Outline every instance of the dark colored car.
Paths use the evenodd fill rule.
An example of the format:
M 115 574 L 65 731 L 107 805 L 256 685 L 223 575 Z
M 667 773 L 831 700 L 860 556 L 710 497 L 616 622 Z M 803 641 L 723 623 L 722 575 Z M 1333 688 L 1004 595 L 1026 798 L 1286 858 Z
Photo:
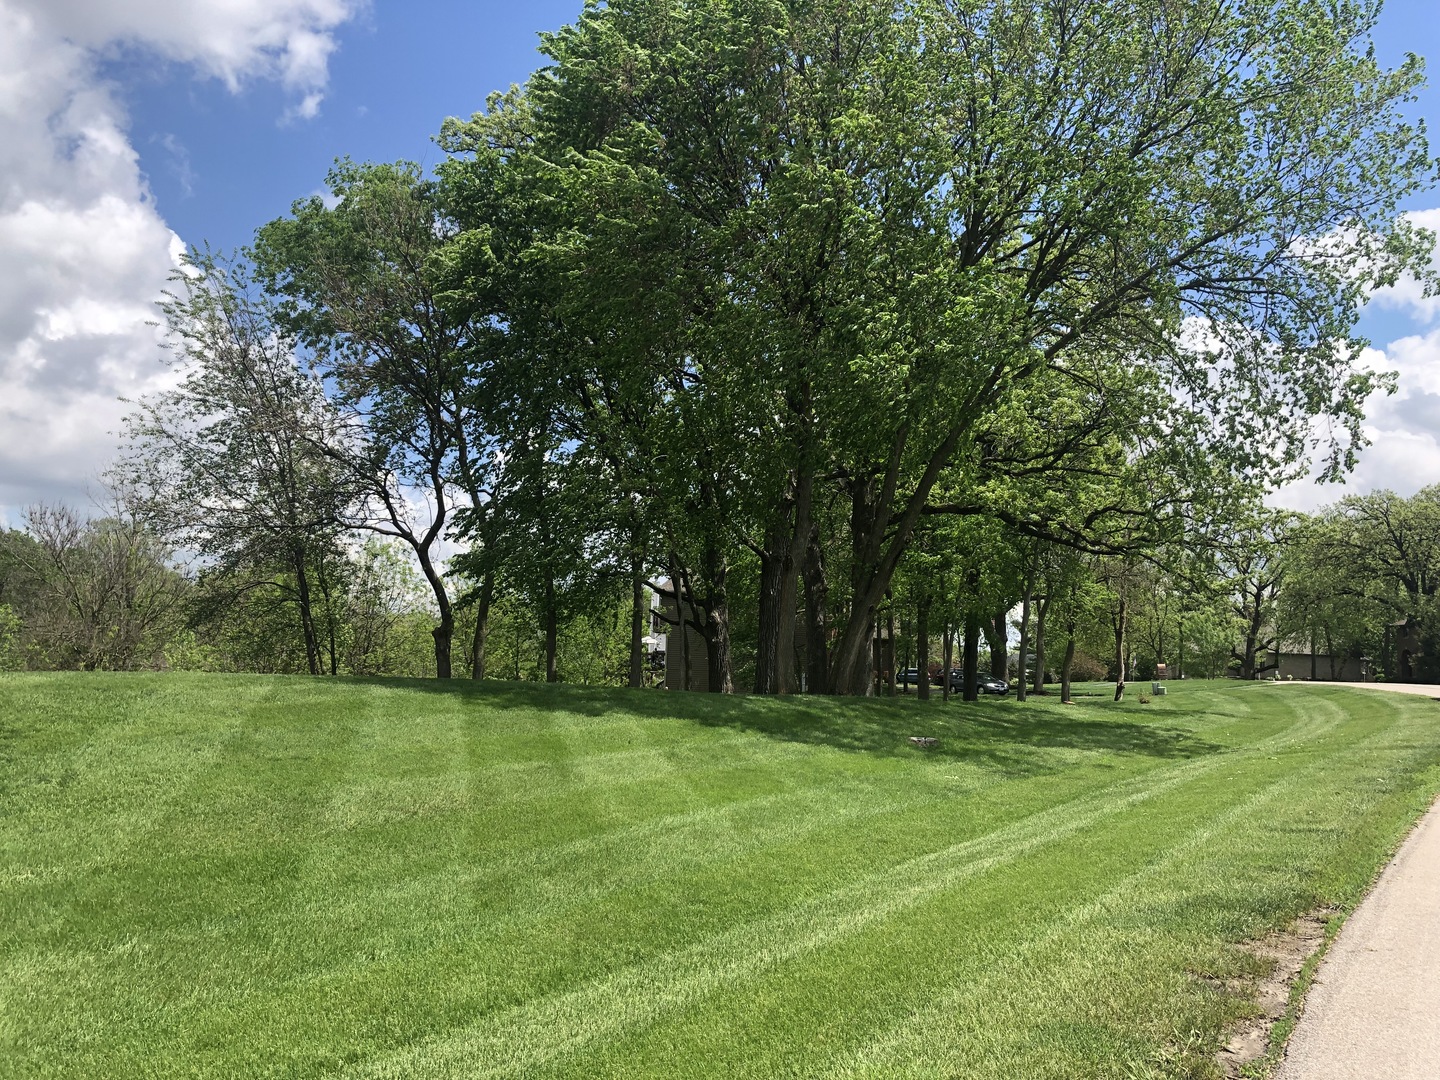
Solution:
M 918 686 L 920 679 L 919 671 L 915 668 L 909 668 L 899 672 L 896 676 L 896 686 L 909 688 Z

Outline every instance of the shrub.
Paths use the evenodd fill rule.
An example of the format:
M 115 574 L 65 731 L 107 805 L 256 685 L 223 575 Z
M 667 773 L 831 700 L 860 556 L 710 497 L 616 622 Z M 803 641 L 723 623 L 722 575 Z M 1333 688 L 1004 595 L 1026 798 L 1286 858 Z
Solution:
M 1077 650 L 1072 662 L 1071 675 L 1072 681 L 1079 682 L 1101 681 L 1107 676 L 1107 669 L 1105 665 L 1088 654 Z

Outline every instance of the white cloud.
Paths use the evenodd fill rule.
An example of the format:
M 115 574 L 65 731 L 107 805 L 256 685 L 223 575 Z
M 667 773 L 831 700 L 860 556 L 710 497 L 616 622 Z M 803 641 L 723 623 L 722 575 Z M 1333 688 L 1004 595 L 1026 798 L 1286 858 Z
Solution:
M 1366 359 L 1370 366 L 1398 372 L 1398 387 L 1395 396 L 1377 395 L 1368 402 L 1366 432 L 1373 444 L 1362 452 L 1357 468 L 1344 485 L 1318 485 L 1308 480 L 1285 487 L 1271 500 L 1277 505 L 1308 511 L 1352 494 L 1387 488 L 1407 497 L 1422 487 L 1440 483 L 1440 328 L 1421 335 L 1407 336 L 1389 344 L 1383 352 L 1372 349 Z
M 1440 296 L 1426 296 L 1422 284 L 1413 277 L 1404 277 L 1395 286 L 1377 290 L 1373 296 L 1373 301 L 1382 307 L 1403 312 L 1428 324 L 1440 316 Z M 1407 215 L 1413 223 L 1432 232 L 1440 233 L 1440 208 L 1413 212 Z M 1436 267 L 1440 269 L 1440 248 L 1437 248 Z
M 163 380 L 153 306 L 184 246 L 153 206 L 130 136 L 128 118 L 97 67 L 106 56 L 134 49 L 186 66 L 237 91 L 254 79 L 275 80 L 294 94 L 293 118 L 312 118 L 320 109 L 336 27 L 356 10 L 351 0 L 35 0 L 0 0 L 0 520 L 23 504 L 42 499 L 83 501 L 83 491 L 113 455 L 116 431 L 125 409 L 118 398 L 143 393 Z M 182 146 L 166 143 L 181 170 L 190 168 Z

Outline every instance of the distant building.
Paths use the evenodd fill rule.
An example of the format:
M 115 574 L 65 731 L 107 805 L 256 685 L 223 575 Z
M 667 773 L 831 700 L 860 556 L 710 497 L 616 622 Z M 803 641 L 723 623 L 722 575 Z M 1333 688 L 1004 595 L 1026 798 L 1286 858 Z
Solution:
M 659 639 L 664 658 L 665 688 L 706 692 L 710 689 L 707 644 L 704 636 L 695 626 L 702 617 L 686 597 L 683 604 L 684 625 L 679 625 L 681 621 L 681 605 L 678 590 L 670 580 L 657 583 L 652 611 L 652 637 Z
M 1312 651 L 1292 642 L 1286 642 L 1269 652 L 1267 667 L 1272 673 L 1266 677 L 1275 677 L 1281 680 L 1308 680 L 1352 682 L 1369 682 L 1375 679 L 1375 666 L 1371 658 L 1359 655 L 1332 655 L 1326 652 Z
M 1431 665 L 1424 662 L 1428 659 L 1420 634 L 1419 624 L 1412 616 L 1389 625 L 1386 629 L 1386 655 L 1388 664 L 1387 677 L 1393 681 L 1402 682 L 1431 682 L 1435 680 L 1430 675 Z

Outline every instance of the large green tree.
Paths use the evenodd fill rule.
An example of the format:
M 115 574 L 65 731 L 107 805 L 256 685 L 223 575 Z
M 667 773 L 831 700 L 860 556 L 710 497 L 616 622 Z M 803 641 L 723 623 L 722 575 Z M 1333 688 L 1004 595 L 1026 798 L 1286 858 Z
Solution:
M 1314 417 L 1334 421 L 1329 470 L 1342 470 L 1360 441 L 1361 404 L 1380 379 L 1363 368 L 1353 322 L 1368 289 L 1406 269 L 1422 273 L 1429 240 L 1399 219 L 1397 204 L 1431 178 L 1424 135 L 1400 111 L 1422 76 L 1418 60 L 1385 72 L 1367 48 L 1377 4 L 1320 7 L 1295 0 L 1214 0 L 1162 6 L 1047 0 L 1032 4 L 834 1 L 808 3 L 634 0 L 587 7 L 578 22 L 543 42 L 552 64 L 483 117 L 446 129 L 454 152 L 521 162 L 555 218 L 538 248 L 563 290 L 555 304 L 588 386 L 621 387 L 674 418 L 667 475 L 687 478 L 698 498 L 677 501 L 676 529 L 702 536 L 717 649 L 724 651 L 724 547 L 742 539 L 763 553 L 760 688 L 784 688 L 787 592 L 835 516 L 813 514 L 818 484 L 851 508 L 839 521 L 849 574 L 825 683 L 841 693 L 868 688 L 874 615 L 948 469 L 979 467 L 995 413 L 1038 387 L 1075 386 L 1073 430 L 1097 431 L 1106 417 L 1126 415 L 1181 467 L 1204 458 L 1229 474 L 1273 482 L 1298 465 Z
M 362 513 L 351 523 L 406 543 L 432 593 L 439 618 L 433 630 L 436 676 L 451 678 L 455 611 L 441 546 L 457 510 L 468 510 L 477 544 L 484 542 L 497 459 L 486 421 L 485 372 L 497 332 L 490 322 L 441 303 L 437 256 L 455 228 L 443 202 L 444 190 L 412 164 L 360 165 L 342 161 L 327 178 L 332 200 L 315 197 L 295 203 L 290 216 L 266 224 L 257 235 L 254 258 L 264 283 L 280 298 L 278 312 L 289 331 L 311 350 L 318 367 L 334 388 L 333 400 L 348 419 L 348 436 L 335 451 L 359 490 Z

